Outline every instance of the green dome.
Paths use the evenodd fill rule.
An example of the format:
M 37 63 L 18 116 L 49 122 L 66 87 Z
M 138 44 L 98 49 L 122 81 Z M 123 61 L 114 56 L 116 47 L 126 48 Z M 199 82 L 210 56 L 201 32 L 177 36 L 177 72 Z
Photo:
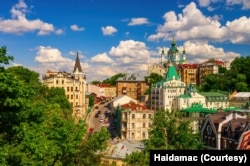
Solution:
M 173 40 L 171 44 L 171 48 L 169 49 L 168 54 L 174 54 L 179 53 L 179 51 L 177 47 L 176 42 Z

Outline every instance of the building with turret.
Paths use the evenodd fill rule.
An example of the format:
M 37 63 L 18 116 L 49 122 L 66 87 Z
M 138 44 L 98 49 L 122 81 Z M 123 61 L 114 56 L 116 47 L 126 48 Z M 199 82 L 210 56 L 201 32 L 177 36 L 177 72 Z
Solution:
M 80 119 L 84 118 L 86 114 L 86 110 L 88 109 L 88 100 L 87 100 L 85 95 L 86 83 L 86 79 L 81 67 L 78 52 L 77 54 L 73 71 L 73 73 L 68 73 L 64 71 L 53 71 L 47 70 L 47 71 L 43 78 L 43 83 L 50 88 L 55 87 L 63 88 L 65 91 L 66 96 L 68 100 L 71 104 L 73 109 L 73 117 L 77 119 L 77 120 Z

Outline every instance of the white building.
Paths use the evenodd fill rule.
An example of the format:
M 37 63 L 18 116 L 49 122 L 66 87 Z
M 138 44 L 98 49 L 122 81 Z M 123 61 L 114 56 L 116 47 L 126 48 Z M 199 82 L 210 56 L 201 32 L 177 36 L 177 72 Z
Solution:
M 161 81 L 152 86 L 151 93 L 151 100 L 150 98 L 151 104 L 151 109 L 156 110 L 160 109 L 172 111 L 173 110 L 177 110 L 177 97 L 185 93 L 186 84 L 183 82 L 181 80 L 176 70 L 176 67 L 171 63 L 173 62 L 169 62 L 168 70 L 164 80 Z
M 133 102 L 130 102 L 130 103 L 122 105 L 121 106 L 121 120 L 120 125 L 117 125 L 120 130 L 120 135 L 122 140 L 125 139 L 130 139 L 141 140 L 148 139 L 149 137 L 149 128 L 151 127 L 154 113 L 154 111 L 146 108 L 144 105 L 137 104 Z
M 111 100 L 111 108 L 115 108 L 119 105 L 127 104 L 128 103 L 132 101 L 136 103 L 138 102 L 138 101 L 126 95 L 121 95 Z

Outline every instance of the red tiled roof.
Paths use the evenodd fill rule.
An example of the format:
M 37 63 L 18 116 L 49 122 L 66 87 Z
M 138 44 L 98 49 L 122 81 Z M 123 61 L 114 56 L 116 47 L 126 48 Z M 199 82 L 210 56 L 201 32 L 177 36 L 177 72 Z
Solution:
M 132 110 L 137 110 L 137 109 L 141 110 L 139 109 L 143 110 L 147 109 L 146 106 L 134 103 L 131 102 L 123 105 L 121 105 L 121 108 L 125 108 L 126 109 L 130 108 Z

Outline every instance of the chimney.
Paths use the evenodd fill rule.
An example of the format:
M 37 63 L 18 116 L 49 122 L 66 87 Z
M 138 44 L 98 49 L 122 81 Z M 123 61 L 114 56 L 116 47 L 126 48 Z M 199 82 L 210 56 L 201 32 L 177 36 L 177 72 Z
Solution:
M 233 111 L 232 115 L 233 113 L 232 117 L 233 115 L 233 120 L 237 120 L 235 119 L 237 118 L 236 111 Z

